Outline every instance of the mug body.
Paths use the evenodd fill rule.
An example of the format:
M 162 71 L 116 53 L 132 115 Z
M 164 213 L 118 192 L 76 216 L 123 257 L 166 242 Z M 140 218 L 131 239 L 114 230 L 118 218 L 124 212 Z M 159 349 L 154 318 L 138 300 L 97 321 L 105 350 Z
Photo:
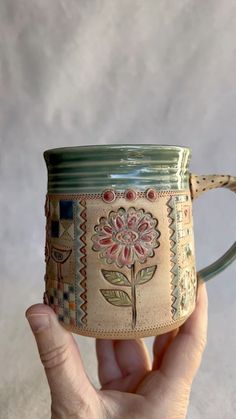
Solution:
M 137 145 L 110 145 L 67 147 L 44 151 L 44 156 L 48 171 L 48 187 L 45 204 L 46 228 L 45 260 L 46 264 L 44 301 L 52 307 L 64 327 L 78 334 L 101 338 L 124 339 L 158 335 L 174 329 L 182 324 L 192 312 L 195 306 L 197 283 L 192 216 L 192 205 L 189 184 L 189 169 L 190 149 L 183 147 L 142 144 Z

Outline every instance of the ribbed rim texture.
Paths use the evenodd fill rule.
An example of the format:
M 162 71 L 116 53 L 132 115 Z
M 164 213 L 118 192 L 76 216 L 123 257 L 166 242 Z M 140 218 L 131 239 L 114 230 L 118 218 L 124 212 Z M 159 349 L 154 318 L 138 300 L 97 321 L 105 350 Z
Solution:
M 48 193 L 100 193 L 106 188 L 114 188 L 121 191 L 129 187 L 134 187 L 140 190 L 145 190 L 148 186 L 155 187 L 160 190 L 184 189 L 188 188 L 189 174 L 189 162 L 191 155 L 191 150 L 186 147 L 167 145 L 145 144 L 132 145 L 132 144 L 113 144 L 109 145 L 95 145 L 55 148 L 44 151 L 43 155 L 48 169 Z

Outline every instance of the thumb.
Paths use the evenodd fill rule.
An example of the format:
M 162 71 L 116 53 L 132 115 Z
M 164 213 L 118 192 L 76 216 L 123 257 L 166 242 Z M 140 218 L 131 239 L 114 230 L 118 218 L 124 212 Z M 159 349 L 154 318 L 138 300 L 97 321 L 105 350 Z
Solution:
M 96 391 L 88 379 L 84 370 L 78 348 L 72 334 L 65 330 L 60 324 L 54 311 L 48 306 L 44 304 L 37 304 L 28 308 L 25 314 L 33 332 L 37 345 L 42 364 L 43 364 L 51 392 L 52 400 L 52 405 L 55 404 L 62 411 L 77 409 L 83 410 L 83 406 L 87 410 L 92 394 L 95 398 Z

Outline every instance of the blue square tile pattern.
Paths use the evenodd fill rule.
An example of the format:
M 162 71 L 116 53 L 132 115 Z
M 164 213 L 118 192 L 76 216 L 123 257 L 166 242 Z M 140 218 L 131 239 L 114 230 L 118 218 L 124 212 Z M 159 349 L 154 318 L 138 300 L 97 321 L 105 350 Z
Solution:
M 65 200 L 60 200 L 59 206 L 60 210 L 60 219 L 73 219 L 73 201 Z

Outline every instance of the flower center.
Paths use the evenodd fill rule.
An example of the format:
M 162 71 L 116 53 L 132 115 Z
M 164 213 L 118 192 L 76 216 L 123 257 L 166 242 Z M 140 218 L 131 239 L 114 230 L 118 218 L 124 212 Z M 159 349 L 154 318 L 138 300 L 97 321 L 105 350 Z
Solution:
M 138 233 L 132 230 L 128 230 L 126 229 L 122 231 L 120 231 L 118 232 L 115 237 L 117 240 L 123 244 L 133 244 L 139 237 Z

